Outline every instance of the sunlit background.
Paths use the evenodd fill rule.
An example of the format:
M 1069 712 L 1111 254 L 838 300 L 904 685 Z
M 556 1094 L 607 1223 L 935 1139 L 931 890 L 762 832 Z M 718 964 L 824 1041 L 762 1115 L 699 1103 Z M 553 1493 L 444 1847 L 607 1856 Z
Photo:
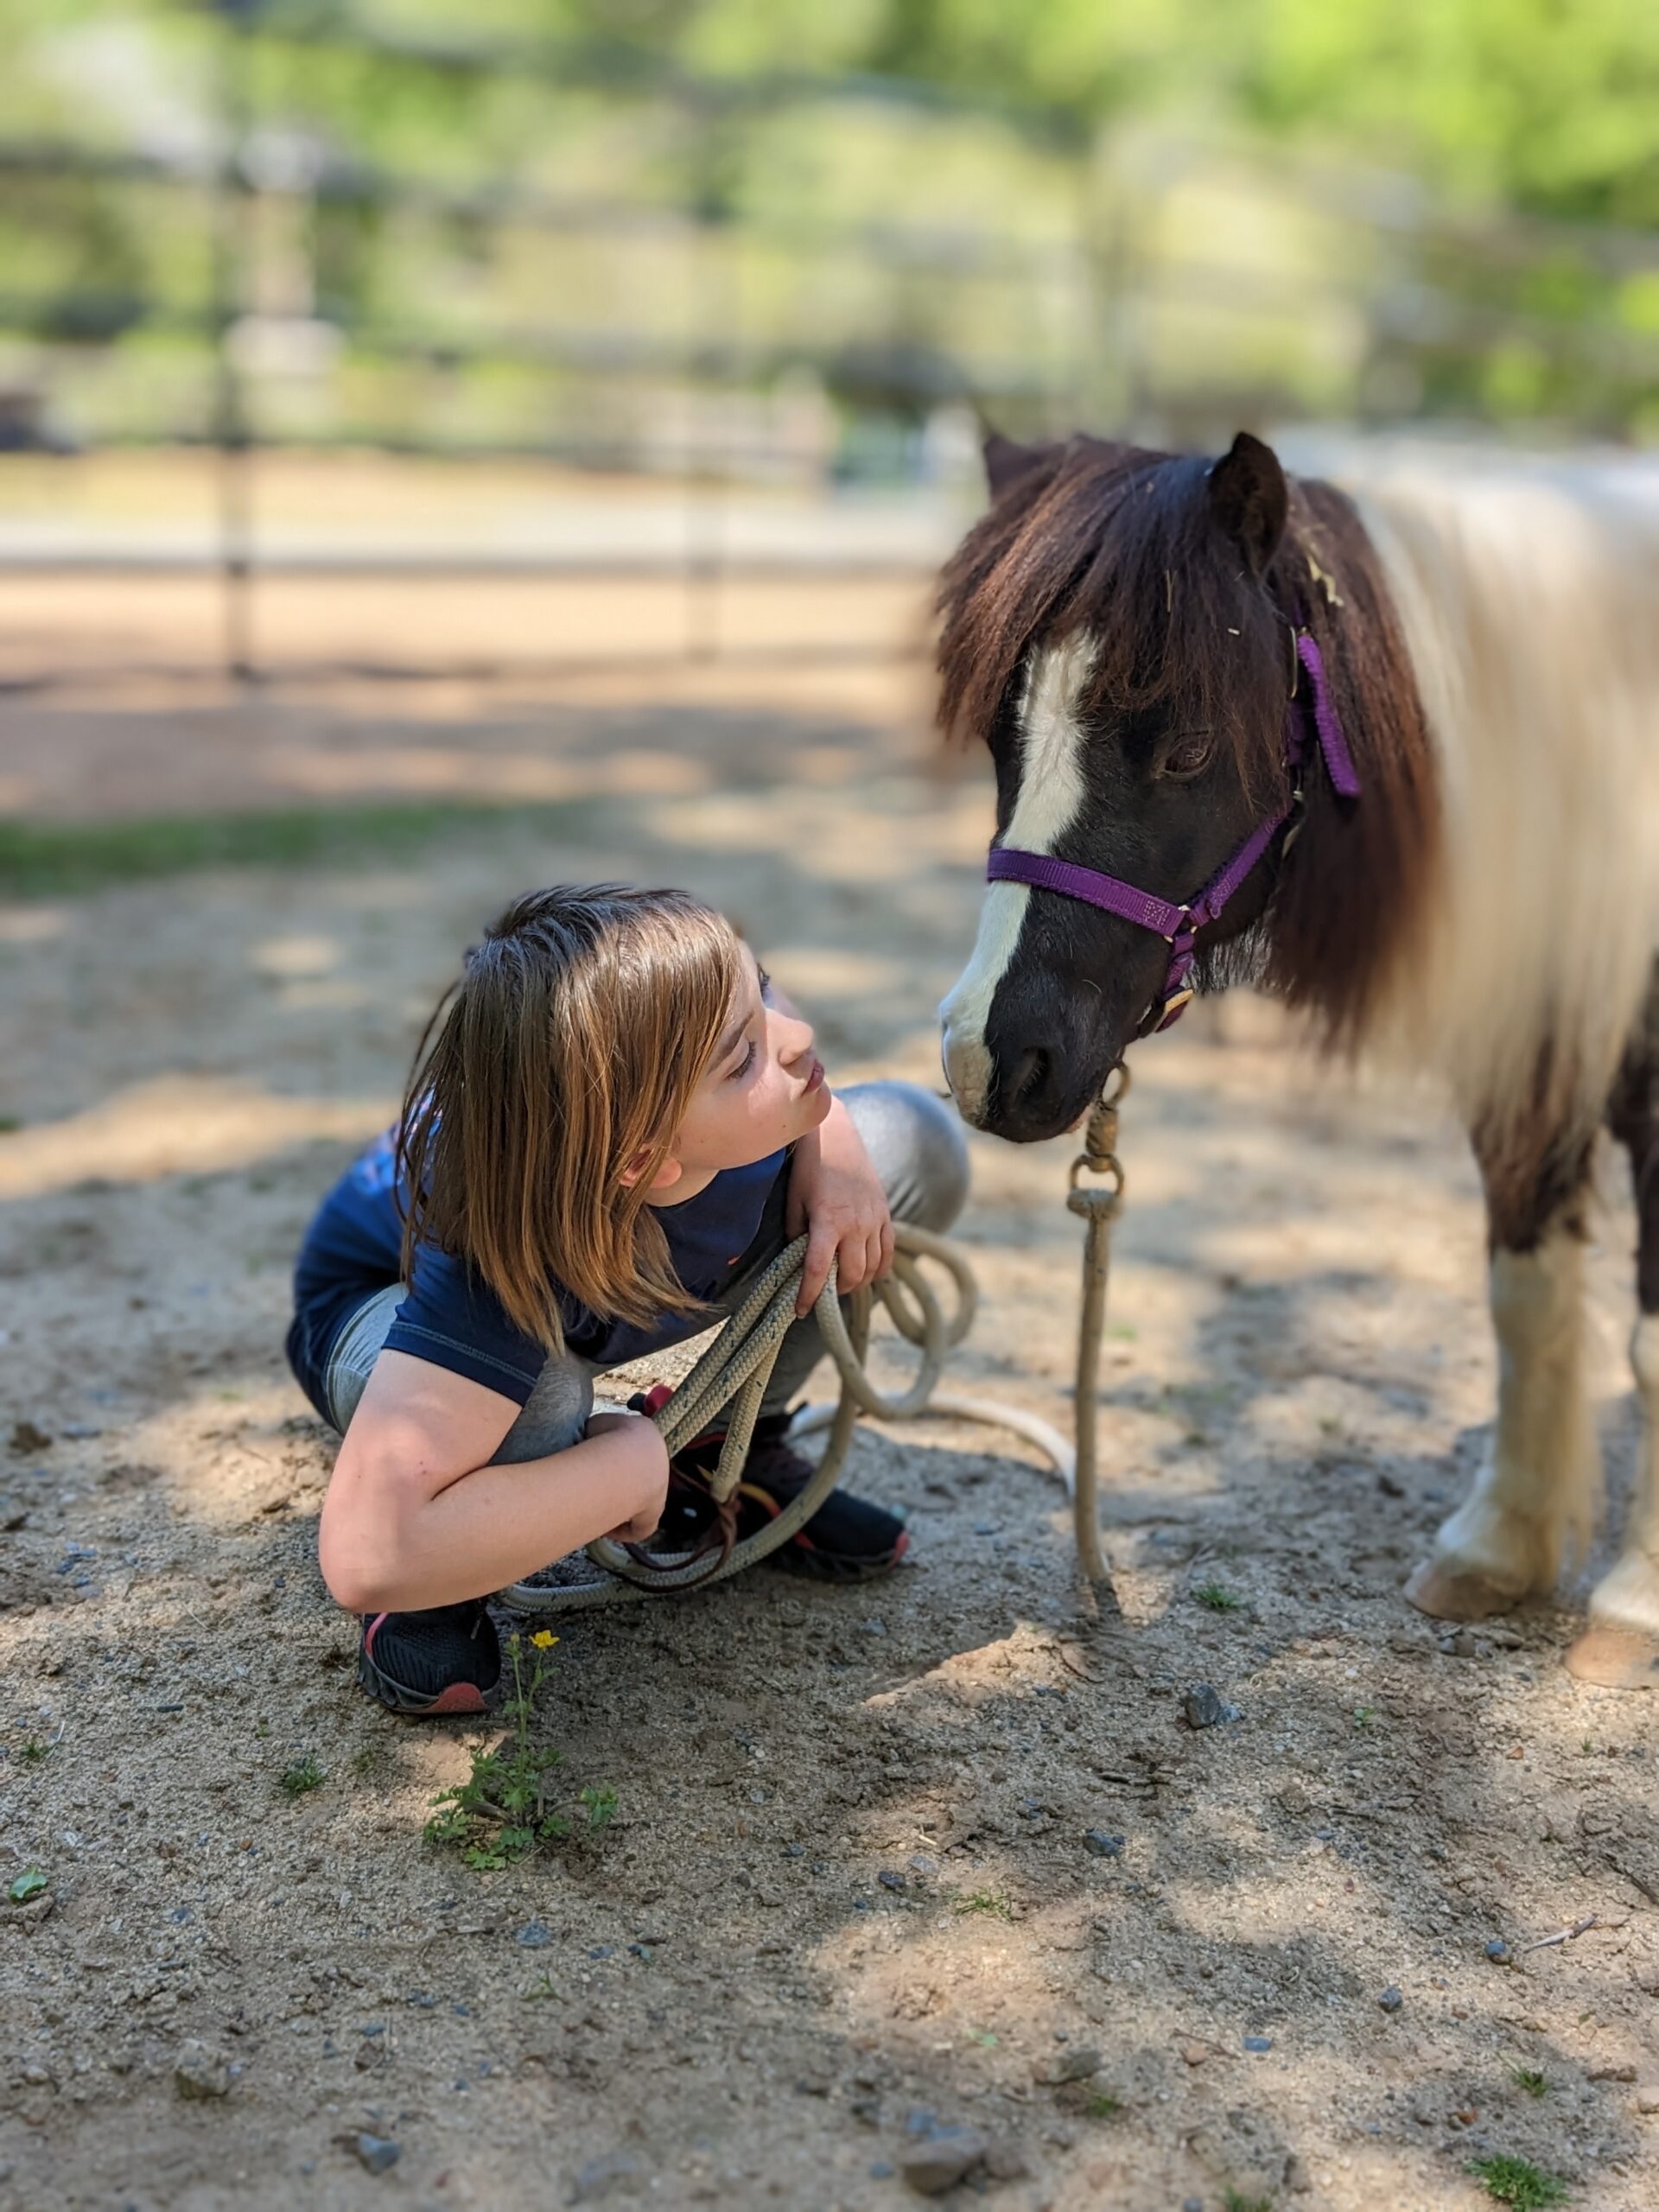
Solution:
M 0 676 L 16 685 L 145 670 L 410 673 L 724 656 L 878 659 L 915 651 L 926 575 L 974 505 L 979 418 L 1018 433 L 1104 427 L 1183 443 L 1317 423 L 1344 435 L 1409 429 L 1444 438 L 1637 446 L 1659 437 L 1659 35 L 1643 0 L 851 0 L 830 9 L 800 0 L 0 0 Z

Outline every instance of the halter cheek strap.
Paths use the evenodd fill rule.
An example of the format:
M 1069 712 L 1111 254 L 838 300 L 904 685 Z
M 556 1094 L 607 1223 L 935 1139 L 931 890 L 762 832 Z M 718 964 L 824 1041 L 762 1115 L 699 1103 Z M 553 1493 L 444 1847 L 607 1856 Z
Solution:
M 1298 695 L 1293 695 L 1287 709 L 1285 754 L 1292 787 L 1288 803 L 1258 826 L 1213 878 L 1191 900 L 1178 906 L 1104 873 L 1050 855 L 995 846 L 988 856 L 987 878 L 992 881 L 1014 881 L 1089 903 L 1166 939 L 1171 955 L 1164 984 L 1143 1027 L 1163 1030 L 1177 1020 L 1193 994 L 1188 979 L 1196 953 L 1198 931 L 1216 920 L 1268 849 L 1300 802 L 1300 773 L 1307 747 L 1306 721 Z M 1305 628 L 1295 634 L 1296 660 L 1309 679 L 1311 720 L 1333 790 L 1343 798 L 1357 798 L 1361 786 L 1330 691 L 1318 643 Z

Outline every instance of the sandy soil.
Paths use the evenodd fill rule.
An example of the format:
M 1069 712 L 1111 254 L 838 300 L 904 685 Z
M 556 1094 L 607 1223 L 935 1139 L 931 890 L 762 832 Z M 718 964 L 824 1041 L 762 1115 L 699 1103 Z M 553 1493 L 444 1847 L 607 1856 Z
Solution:
M 736 912 L 821 1026 L 834 1073 L 935 1069 L 931 1007 L 970 938 L 988 801 L 978 779 L 940 779 L 876 685 L 808 690 L 781 675 L 757 690 L 684 683 L 524 698 L 82 710 L 13 702 L 0 726 L 10 804 L 54 813 L 417 789 L 494 792 L 501 823 L 413 863 L 203 876 L 2 910 L 0 1135 L 0 1881 L 40 1869 L 42 1897 L 0 1909 L 0 2204 L 28 2208 L 632 2202 L 881 2209 L 918 2201 L 902 2170 L 940 2126 L 991 2139 L 971 2186 L 1012 2208 L 1473 2208 L 1473 2158 L 1525 2155 L 1599 2212 L 1652 2207 L 1659 2105 L 1659 1812 L 1653 1703 L 1574 1685 L 1559 1663 L 1586 1582 L 1504 1624 L 1447 1638 L 1403 1605 L 1400 1583 L 1480 1452 L 1493 1388 L 1474 1178 L 1434 1103 L 1310 1082 L 1261 1008 L 1226 1009 L 1141 1051 L 1124 1129 L 1130 1196 L 1116 1264 L 1106 1411 L 1109 1532 L 1128 1628 L 1102 1638 L 1081 1607 L 1062 1496 L 1024 1449 L 950 1423 L 860 1440 L 855 1481 L 911 1513 L 916 1564 L 879 1589 L 834 1594 L 760 1570 L 738 1587 L 566 1623 L 539 1721 L 571 1781 L 614 1785 L 620 1814 L 604 1838 L 500 1873 L 473 1874 L 421 1838 L 433 1796 L 465 1773 L 475 1735 L 397 1724 L 353 1688 L 353 1634 L 315 1575 L 315 1521 L 332 1452 L 281 1363 L 289 1258 L 316 1195 L 388 1109 L 416 1022 L 480 920 L 514 887 L 570 873 L 690 880 Z M 1060 1147 L 976 1146 L 969 1241 L 986 1301 L 960 1380 L 1064 1421 L 1077 1259 Z M 1626 1370 L 1631 1222 L 1612 1169 L 1595 1272 L 1595 1370 L 1616 1502 L 1636 1441 Z M 569 798 L 563 842 L 529 835 L 512 801 Z M 1190 1729 L 1184 1694 L 1206 1681 L 1242 1715 Z M 400 2146 L 378 2176 L 356 2153 L 361 2132 Z M 291 1800 L 279 1777 L 309 1758 L 325 1779 Z

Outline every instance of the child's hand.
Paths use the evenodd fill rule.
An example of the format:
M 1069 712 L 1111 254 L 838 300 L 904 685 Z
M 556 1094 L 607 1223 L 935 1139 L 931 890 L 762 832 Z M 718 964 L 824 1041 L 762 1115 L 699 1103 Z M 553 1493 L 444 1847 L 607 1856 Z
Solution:
M 786 1217 L 787 1231 L 791 1239 L 804 1230 L 810 1236 L 796 1312 L 803 1316 L 811 1310 L 828 1277 L 832 1258 L 837 1265 L 837 1290 L 848 1294 L 882 1277 L 890 1268 L 893 1250 L 893 1224 L 884 1188 L 844 1105 L 837 1099 L 820 1128 L 798 1144 L 791 1166 Z
M 628 1518 L 606 1533 L 610 1540 L 620 1542 L 643 1542 L 654 1534 L 663 1517 L 668 1487 L 668 1459 L 660 1433 L 654 1423 L 630 1411 L 607 1411 L 594 1414 L 586 1425 L 585 1436 L 591 1439 L 613 1432 L 632 1431 L 642 1475 L 640 1500 Z

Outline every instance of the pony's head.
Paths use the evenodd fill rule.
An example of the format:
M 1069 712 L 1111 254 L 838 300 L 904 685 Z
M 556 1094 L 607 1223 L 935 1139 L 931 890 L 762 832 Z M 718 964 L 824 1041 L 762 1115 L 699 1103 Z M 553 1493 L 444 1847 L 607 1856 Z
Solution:
M 1216 464 L 1082 439 L 1047 450 L 988 445 L 994 504 L 945 571 L 942 715 L 950 728 L 985 737 L 996 766 L 998 843 L 1114 874 L 1177 906 L 1197 894 L 1282 793 L 1281 735 L 1294 677 L 1294 630 L 1270 582 L 1288 518 L 1287 483 L 1272 451 L 1246 435 Z M 1097 1093 L 1111 1065 L 1158 1006 L 1170 950 L 1165 940 L 1120 916 L 1014 882 L 989 886 L 972 961 L 942 1008 L 946 1072 L 967 1119 L 1015 1140 L 1046 1137 L 1074 1122 Z M 1264 891 L 1252 882 L 1226 917 L 1230 935 L 1260 914 Z

